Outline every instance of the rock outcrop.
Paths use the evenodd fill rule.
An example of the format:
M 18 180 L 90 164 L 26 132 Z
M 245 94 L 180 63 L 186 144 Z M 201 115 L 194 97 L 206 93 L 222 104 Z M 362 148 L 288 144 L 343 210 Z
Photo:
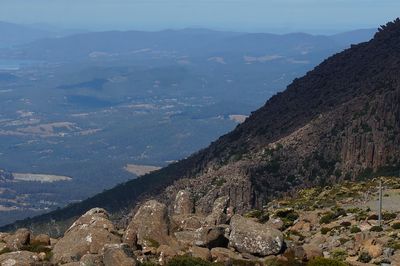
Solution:
M 30 266 L 37 265 L 38 262 L 39 264 L 39 259 L 38 254 L 32 252 L 26 251 L 14 251 L 16 252 L 7 253 L 0 255 L 0 265 L 5 266 Z
M 149 247 L 156 246 L 167 243 L 168 239 L 169 231 L 167 209 L 166 205 L 161 203 L 154 200 L 151 200 L 144 203 L 139 209 L 129 224 L 123 237 L 123 241 L 132 247 L 139 245 L 141 247 Z
M 104 209 L 97 208 L 89 211 L 78 219 L 55 245 L 53 251 L 53 261 L 59 263 L 66 263 L 78 261 L 86 254 L 99 254 L 106 243 L 107 244 L 117 244 L 121 243 L 121 239 L 117 234 L 115 230 L 114 225 L 110 222 L 108 214 Z
M 132 251 L 127 244 L 106 244 L 103 248 L 103 262 L 105 266 L 113 266 L 117 265 L 122 266 L 136 266 L 137 264 Z
M 229 245 L 234 248 L 238 251 L 244 253 L 249 253 L 255 255 L 265 256 L 272 255 L 276 255 L 280 253 L 283 249 L 284 241 L 283 234 L 278 230 L 272 228 L 266 225 L 260 224 L 251 220 L 238 215 L 232 217 L 230 225 L 231 231 L 229 238 Z

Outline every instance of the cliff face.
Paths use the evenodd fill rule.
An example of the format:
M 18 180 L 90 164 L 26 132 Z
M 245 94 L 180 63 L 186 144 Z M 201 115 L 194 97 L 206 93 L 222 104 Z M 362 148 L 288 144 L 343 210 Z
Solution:
M 260 207 L 278 195 L 295 192 L 297 188 L 328 184 L 347 179 L 353 180 L 372 177 L 378 174 L 399 174 L 400 160 L 400 19 L 383 26 L 371 41 L 354 46 L 329 58 L 302 78 L 295 80 L 285 91 L 274 96 L 261 108 L 253 113 L 247 120 L 230 133 L 222 137 L 203 150 L 182 161 L 153 173 L 119 186 L 80 203 L 17 225 L 37 224 L 50 219 L 65 220 L 80 214 L 93 207 L 103 207 L 113 212 L 127 210 L 145 198 L 155 196 L 166 203 L 171 203 L 180 189 L 189 189 L 194 196 L 196 212 L 203 213 L 209 212 L 213 202 L 219 197 L 228 195 L 232 205 L 240 214 L 254 207 Z
M 295 192 L 300 187 L 329 184 L 343 180 L 354 180 L 372 177 L 379 174 L 399 175 L 400 166 L 400 19 L 383 27 L 370 42 L 355 46 L 328 59 L 304 77 L 296 80 L 285 91 L 273 97 L 261 108 L 235 130 L 217 141 L 201 154 L 204 159 L 201 163 L 204 171 L 195 178 L 180 179 L 164 193 L 164 200 L 169 201 L 175 196 L 172 192 L 189 186 L 193 193 L 197 193 L 197 205 L 199 212 L 209 211 L 208 203 L 223 195 L 229 195 L 235 208 L 241 212 L 261 207 L 269 201 L 280 194 Z

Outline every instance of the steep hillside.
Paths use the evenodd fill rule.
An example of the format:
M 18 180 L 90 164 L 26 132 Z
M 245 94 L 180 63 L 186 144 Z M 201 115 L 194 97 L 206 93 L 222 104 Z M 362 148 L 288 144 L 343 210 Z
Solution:
M 369 178 L 379 174 L 398 175 L 399 170 L 400 140 L 400 18 L 382 27 L 371 42 L 362 43 L 329 58 L 304 77 L 296 80 L 285 91 L 274 96 L 261 108 L 255 112 L 232 132 L 222 137 L 205 149 L 184 160 L 153 173 L 121 185 L 80 203 L 72 205 L 62 210 L 21 222 L 2 229 L 11 229 L 15 226 L 47 223 L 49 221 L 67 220 L 82 213 L 91 207 L 104 207 L 114 213 L 128 210 L 141 200 L 149 196 L 156 196 L 161 200 L 170 204 L 182 187 L 194 193 L 196 213 L 208 213 L 215 199 L 225 195 L 229 196 L 231 205 L 240 213 L 262 206 L 276 196 L 290 192 L 300 187 L 308 187 L 316 184 L 323 185 L 347 179 Z

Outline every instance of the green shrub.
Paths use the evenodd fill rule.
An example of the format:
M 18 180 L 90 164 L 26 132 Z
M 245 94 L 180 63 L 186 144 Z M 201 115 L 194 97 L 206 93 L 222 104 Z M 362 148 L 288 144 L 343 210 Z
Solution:
M 369 220 L 378 220 L 379 218 L 380 217 L 376 214 L 373 214 L 369 216 L 368 219 Z
M 370 229 L 371 232 L 382 232 L 383 230 L 384 229 L 380 226 L 372 226 Z
M 387 220 L 385 221 L 394 219 L 398 216 L 397 215 L 396 213 L 388 212 L 384 212 L 382 215 L 383 220 Z
M 138 265 L 141 266 L 158 266 L 159 264 L 154 262 L 148 261 L 144 261 L 146 262 L 139 262 Z
M 356 233 L 361 232 L 361 229 L 357 226 L 355 225 L 351 227 L 350 232 L 351 233 Z
M 329 259 L 320 257 L 312 260 L 307 263 L 307 266 L 347 266 L 347 264 L 341 261 L 340 261 L 333 259 Z
M 38 253 L 42 252 L 47 253 L 51 252 L 51 249 L 42 245 L 38 244 L 31 244 L 29 245 L 28 245 L 21 247 L 21 250 L 28 251 L 36 253 Z
M 357 260 L 360 262 L 365 263 L 369 263 L 372 259 L 372 257 L 366 252 L 362 252 Z
M 345 221 L 343 221 L 340 225 L 344 227 L 350 227 L 351 226 L 351 222 Z
M 299 217 L 299 214 L 292 209 L 288 208 L 290 209 L 285 209 L 279 210 L 274 214 L 278 217 L 281 218 L 284 223 L 284 229 L 285 229 L 293 225 L 295 220 L 296 221 Z
M 320 219 L 320 223 L 323 224 L 327 224 L 333 221 L 337 218 L 341 216 L 346 216 L 346 211 L 342 208 L 332 208 L 332 211 L 325 213 Z
M 362 221 L 367 219 L 368 218 L 368 214 L 366 213 L 369 211 L 363 211 L 363 210 L 359 212 L 356 214 L 356 220 L 358 221 Z
M 344 261 L 345 260 L 347 256 L 347 252 L 346 251 L 341 249 L 336 249 L 338 250 L 333 250 L 331 253 L 332 259 L 340 261 Z
M 362 211 L 360 208 L 356 207 L 355 208 L 351 208 L 347 209 L 347 212 L 350 213 L 358 213 Z
M 395 250 L 400 250 L 400 242 L 393 239 L 392 239 L 388 241 L 387 246 L 387 247 L 392 248 Z
M 144 239 L 144 241 L 148 243 L 146 245 L 150 247 L 153 247 L 158 248 L 160 246 L 159 242 L 156 241 L 156 240 L 149 238 Z
M 322 227 L 321 230 L 321 234 L 325 235 L 326 234 L 332 230 L 332 228 Z
M 13 251 L 7 247 L 5 248 L 4 249 L 0 251 L 0 255 L 11 252 Z
M 261 210 L 258 210 L 254 209 L 245 214 L 245 217 L 250 218 L 257 218 L 257 219 L 260 223 L 264 223 L 268 221 L 269 219 L 269 213 L 265 212 Z
M 186 255 L 184 256 L 177 256 L 171 259 L 167 264 L 167 266 L 210 266 L 214 265 L 212 266 L 222 265 L 220 264 L 212 263 L 201 259 L 192 257 Z
M 329 213 L 325 213 L 320 219 L 320 223 L 323 224 L 328 224 L 335 220 L 336 217 L 335 216 L 333 212 L 327 212 Z
M 392 224 L 392 228 L 395 229 L 400 229 L 400 222 L 395 222 L 397 223 Z

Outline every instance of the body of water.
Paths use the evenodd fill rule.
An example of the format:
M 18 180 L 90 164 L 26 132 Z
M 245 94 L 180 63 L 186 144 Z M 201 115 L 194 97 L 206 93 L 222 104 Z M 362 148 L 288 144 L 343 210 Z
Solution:
M 30 66 L 35 63 L 33 61 L 25 60 L 6 60 L 0 59 L 0 70 L 18 70 L 22 67 L 26 66 Z

